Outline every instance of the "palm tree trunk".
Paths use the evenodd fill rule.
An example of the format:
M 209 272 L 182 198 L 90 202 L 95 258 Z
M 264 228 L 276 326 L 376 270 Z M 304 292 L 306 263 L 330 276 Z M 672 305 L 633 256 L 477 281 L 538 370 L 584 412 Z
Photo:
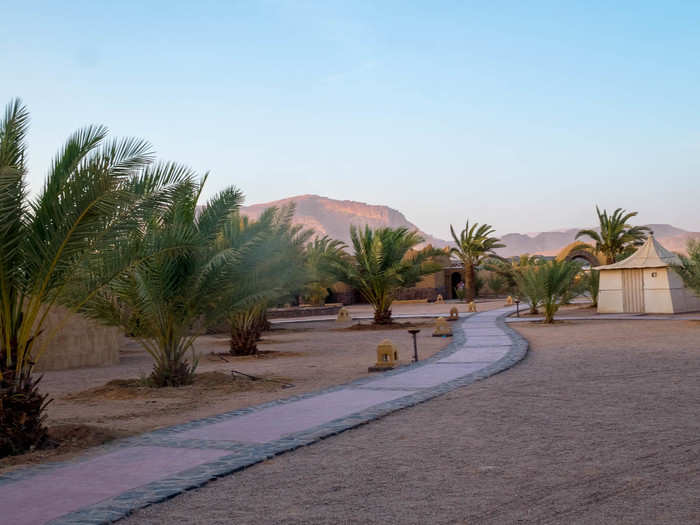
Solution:
M 465 301 L 468 303 L 474 300 L 476 294 L 475 279 L 475 271 L 473 263 L 464 263 L 465 269 L 464 268 L 465 280 Z
M 45 410 L 50 401 L 47 394 L 39 394 L 38 389 L 38 384 L 42 376 L 34 379 L 31 373 L 31 366 L 15 378 L 15 370 L 5 370 L 0 381 L 0 458 L 25 452 L 33 448 L 38 448 L 46 444 L 48 440 L 48 431 L 44 424 L 45 420 Z
M 385 308 L 376 308 L 374 314 L 374 323 L 379 325 L 392 324 L 392 314 L 391 309 Z
M 544 306 L 545 314 L 544 323 L 551 324 L 554 320 L 554 316 L 556 308 L 554 305 L 548 305 L 550 304 Z
M 245 329 L 232 328 L 230 343 L 230 354 L 238 356 L 245 355 L 253 355 L 257 353 L 257 343 L 260 334 L 258 330 L 253 328 Z

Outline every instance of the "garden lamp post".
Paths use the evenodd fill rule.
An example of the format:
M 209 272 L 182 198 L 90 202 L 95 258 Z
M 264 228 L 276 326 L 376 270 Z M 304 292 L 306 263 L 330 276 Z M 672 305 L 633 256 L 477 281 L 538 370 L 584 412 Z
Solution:
M 516 309 L 516 316 L 519 317 L 519 307 L 520 301 L 519 299 L 515 299 Z
M 414 356 L 414 362 L 417 362 L 418 360 L 417 342 L 416 335 L 421 331 L 418 329 L 413 328 L 415 329 L 409 329 L 408 332 L 413 336 Z

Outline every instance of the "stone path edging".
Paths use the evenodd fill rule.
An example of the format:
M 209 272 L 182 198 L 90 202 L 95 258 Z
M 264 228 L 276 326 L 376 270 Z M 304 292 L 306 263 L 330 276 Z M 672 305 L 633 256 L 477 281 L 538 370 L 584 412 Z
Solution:
M 525 357 L 528 347 L 527 341 L 505 324 L 505 319 L 513 309 L 509 308 L 479 314 L 453 324 L 455 333 L 450 345 L 430 358 L 383 373 L 380 377 L 367 377 L 342 385 L 190 422 L 126 439 L 95 449 L 75 460 L 20 469 L 0 477 L 0 508 L 6 509 L 13 503 L 3 501 L 3 496 L 14 484 L 60 473 L 61 469 L 87 467 L 91 461 L 98 460 L 106 454 L 133 448 L 140 451 L 172 449 L 172 454 L 190 449 L 213 457 L 192 467 L 141 485 L 48 521 L 53 525 L 66 525 L 110 523 L 126 516 L 135 510 L 170 498 L 185 491 L 199 487 L 216 478 L 231 474 L 277 455 L 305 446 L 374 420 L 401 409 L 410 407 L 506 370 Z M 264 414 L 266 410 L 308 400 L 312 403 L 326 394 L 349 392 L 373 392 L 388 399 L 323 423 L 264 442 L 257 443 L 178 436 L 187 433 L 195 435 L 242 417 Z M 496 347 L 504 348 L 505 354 L 495 361 L 472 361 L 468 363 L 446 359 L 470 348 L 475 352 Z M 458 376 L 430 387 L 406 386 L 411 377 L 430 381 L 430 372 L 451 371 Z M 477 334 L 469 337 L 464 332 L 472 326 Z M 404 386 L 392 387 L 391 382 L 404 380 Z M 471 338 L 476 342 L 468 347 Z M 497 342 L 490 344 L 491 337 Z

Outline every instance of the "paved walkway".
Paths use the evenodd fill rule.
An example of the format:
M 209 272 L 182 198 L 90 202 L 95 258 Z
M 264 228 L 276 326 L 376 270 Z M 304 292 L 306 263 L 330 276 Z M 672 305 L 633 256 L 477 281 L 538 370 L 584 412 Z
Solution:
M 135 509 L 167 499 L 186 490 L 198 487 L 215 478 L 233 473 L 273 456 L 311 443 L 490 376 L 508 368 L 524 357 L 527 350 L 527 342 L 504 324 L 504 317 L 513 310 L 508 308 L 481 313 L 453 324 L 454 338 L 448 347 L 429 359 L 388 372 L 322 391 L 278 401 L 148 433 L 101 447 L 73 461 L 22 469 L 0 477 L 0 506 L 3 510 L 1 522 L 15 525 L 108 523 L 125 516 Z

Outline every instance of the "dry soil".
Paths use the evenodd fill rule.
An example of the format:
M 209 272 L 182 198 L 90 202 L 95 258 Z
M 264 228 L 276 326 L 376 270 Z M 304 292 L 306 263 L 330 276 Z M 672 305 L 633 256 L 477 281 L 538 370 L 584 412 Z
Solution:
M 675 524 L 700 523 L 700 324 L 686 321 L 567 321 L 550 326 L 535 324 L 515 327 L 532 343 L 528 357 L 509 371 L 388 417 L 258 465 L 142 511 L 125 521 L 129 524 L 184 524 L 451 523 Z

